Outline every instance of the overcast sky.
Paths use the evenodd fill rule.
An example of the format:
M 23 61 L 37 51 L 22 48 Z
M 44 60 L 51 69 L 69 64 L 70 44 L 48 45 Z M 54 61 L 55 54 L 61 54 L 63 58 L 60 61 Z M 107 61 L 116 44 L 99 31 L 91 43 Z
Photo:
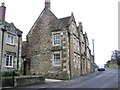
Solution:
M 72 11 L 74 15 L 77 23 L 80 22 L 84 23 L 83 24 L 83 30 L 87 32 L 91 50 L 92 50 L 92 39 L 94 39 L 95 43 L 95 61 L 97 64 L 101 64 L 106 63 L 106 61 L 110 60 L 111 56 L 111 51 L 118 49 L 118 1 L 120 0 L 51 0 L 51 11 L 59 18 L 60 18 L 72 15 L 71 14 Z M 15 23 L 13 24 L 22 31 L 23 31 L 23 39 L 25 42 L 26 35 L 32 26 L 43 9 L 44 7 L 44 0 L 1 0 L 1 2 L 3 1 L 5 2 L 6 10 L 6 21 Z

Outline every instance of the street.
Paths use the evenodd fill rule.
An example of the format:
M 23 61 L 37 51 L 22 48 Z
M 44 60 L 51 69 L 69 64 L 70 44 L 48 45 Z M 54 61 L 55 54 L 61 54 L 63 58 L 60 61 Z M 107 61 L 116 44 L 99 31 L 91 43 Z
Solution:
M 63 81 L 59 82 L 48 83 L 40 85 L 35 85 L 22 87 L 22 88 L 17 88 L 14 90 L 20 89 L 18 90 L 22 90 L 24 88 L 28 88 L 31 89 L 29 88 L 36 89 L 40 89 L 38 90 L 43 89 L 47 89 L 49 90 L 49 88 L 118 88 L 118 79 L 119 81 L 118 76 L 118 69 L 114 69 L 106 68 L 106 71 L 101 71 L 99 72 L 97 71 L 89 75 L 85 76 L 81 76 L 81 77 L 70 80 Z

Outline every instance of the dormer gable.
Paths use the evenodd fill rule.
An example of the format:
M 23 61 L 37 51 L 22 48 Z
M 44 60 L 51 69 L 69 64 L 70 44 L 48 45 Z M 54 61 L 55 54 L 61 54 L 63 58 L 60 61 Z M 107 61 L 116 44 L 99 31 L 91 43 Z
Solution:
M 72 12 L 69 20 L 68 25 L 70 25 L 72 21 L 74 22 L 77 27 L 75 19 L 73 12 Z

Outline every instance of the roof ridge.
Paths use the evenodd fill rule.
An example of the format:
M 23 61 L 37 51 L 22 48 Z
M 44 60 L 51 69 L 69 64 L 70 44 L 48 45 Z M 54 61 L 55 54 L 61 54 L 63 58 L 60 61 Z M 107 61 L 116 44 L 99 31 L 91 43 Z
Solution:
M 59 18 L 59 21 L 61 19 L 70 18 L 72 16 L 65 16 L 67 17 Z

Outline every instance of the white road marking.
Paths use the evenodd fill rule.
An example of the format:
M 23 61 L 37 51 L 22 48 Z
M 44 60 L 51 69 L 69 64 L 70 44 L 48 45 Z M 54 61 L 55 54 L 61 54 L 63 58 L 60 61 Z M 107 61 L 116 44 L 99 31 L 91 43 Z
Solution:
M 100 75 L 94 78 L 98 78 L 104 75 Z

